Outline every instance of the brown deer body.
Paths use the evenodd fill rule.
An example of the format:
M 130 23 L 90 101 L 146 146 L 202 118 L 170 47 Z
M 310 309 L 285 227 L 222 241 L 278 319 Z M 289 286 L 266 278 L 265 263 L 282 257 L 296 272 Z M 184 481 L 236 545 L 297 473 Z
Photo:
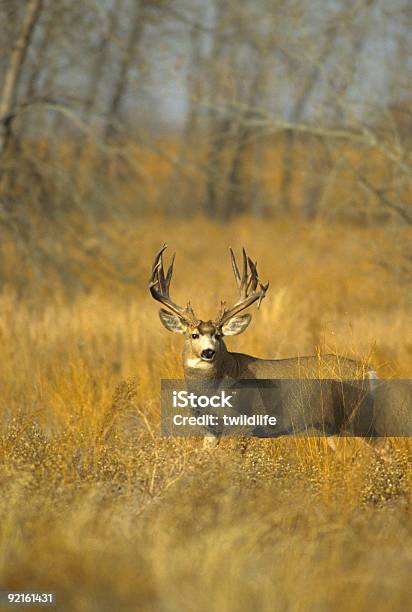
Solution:
M 367 435 L 371 433 L 372 389 L 367 382 L 367 399 L 359 404 L 359 388 L 351 384 L 345 386 L 344 380 L 373 380 L 377 377 L 374 372 L 360 363 L 337 355 L 293 357 L 286 359 L 260 359 L 246 354 L 229 352 L 223 338 L 241 333 L 247 328 L 251 320 L 251 314 L 239 314 L 257 301 L 259 307 L 270 284 L 262 284 L 259 280 L 256 263 L 251 260 L 243 248 L 243 270 L 240 274 L 232 249 L 230 251 L 233 270 L 240 294 L 238 301 L 229 310 L 222 301 L 220 312 L 214 320 L 204 321 L 197 318 L 190 304 L 183 308 L 174 303 L 170 298 L 169 289 L 173 271 L 174 256 L 166 274 L 163 265 L 163 253 L 167 245 L 163 245 L 155 258 L 149 287 L 152 297 L 164 305 L 168 310 L 162 308 L 159 313 L 161 321 L 167 330 L 184 335 L 183 363 L 185 378 L 189 380 L 221 380 L 226 378 L 234 380 L 291 379 L 305 379 L 300 407 L 294 405 L 295 399 L 292 393 L 287 397 L 287 383 L 285 383 L 288 416 L 283 424 L 282 431 L 293 433 L 308 431 L 307 422 L 303 421 L 302 414 L 310 410 L 312 415 L 311 422 L 312 430 L 333 435 L 348 433 L 355 435 Z M 320 396 L 318 392 L 320 378 L 328 381 Z

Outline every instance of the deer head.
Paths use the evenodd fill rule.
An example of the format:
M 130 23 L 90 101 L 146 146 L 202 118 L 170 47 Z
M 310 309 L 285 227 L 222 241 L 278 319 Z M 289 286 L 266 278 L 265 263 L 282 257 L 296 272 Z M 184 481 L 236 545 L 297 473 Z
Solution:
M 269 283 L 264 284 L 260 283 L 257 271 L 257 264 L 248 256 L 243 248 L 243 268 L 241 274 L 233 252 L 230 248 L 232 266 L 239 293 L 239 298 L 231 308 L 226 308 L 226 304 L 222 301 L 219 313 L 215 319 L 206 321 L 197 318 L 189 301 L 185 307 L 179 306 L 171 300 L 169 292 L 175 256 L 174 254 L 166 274 L 163 263 L 163 254 L 168 245 L 164 244 L 156 255 L 149 284 L 149 289 L 153 298 L 168 309 L 161 308 L 159 312 L 160 320 L 167 330 L 185 335 L 184 361 L 187 367 L 197 369 L 217 368 L 227 350 L 224 341 L 224 336 L 231 336 L 241 334 L 247 328 L 252 318 L 250 313 L 238 314 L 256 302 L 259 309 L 262 300 L 265 296 Z

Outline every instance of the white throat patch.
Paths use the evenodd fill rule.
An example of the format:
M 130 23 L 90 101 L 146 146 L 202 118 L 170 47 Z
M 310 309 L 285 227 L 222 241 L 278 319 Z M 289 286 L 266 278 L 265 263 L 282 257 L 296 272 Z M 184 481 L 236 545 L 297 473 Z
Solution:
M 203 369 L 208 369 L 212 367 L 213 365 L 213 360 L 212 362 L 203 360 L 204 359 L 198 358 L 188 358 L 186 361 L 186 366 L 190 368 Z

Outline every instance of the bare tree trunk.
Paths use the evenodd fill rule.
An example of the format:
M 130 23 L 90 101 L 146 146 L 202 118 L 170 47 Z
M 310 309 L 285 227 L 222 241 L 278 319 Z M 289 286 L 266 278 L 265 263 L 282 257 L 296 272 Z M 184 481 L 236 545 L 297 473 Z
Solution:
M 114 35 L 114 33 L 118 25 L 119 12 L 119 8 L 114 4 L 109 11 L 107 19 L 107 28 L 101 35 L 94 61 L 91 67 L 89 89 L 84 108 L 86 115 L 90 115 L 95 110 L 99 92 L 99 88 L 108 59 L 110 43 Z
M 202 70 L 201 36 L 202 34 L 198 27 L 193 26 L 190 32 L 190 72 L 191 78 L 189 84 L 188 106 L 187 117 L 185 124 L 185 136 L 184 140 L 189 141 L 197 136 L 198 109 L 198 105 L 201 94 L 203 82 L 199 74 Z
M 198 131 L 199 127 L 199 101 L 202 96 L 203 78 L 202 32 L 197 23 L 190 28 L 190 40 L 189 61 L 187 92 L 188 108 L 179 145 L 176 162 L 164 189 L 164 193 L 168 202 L 166 211 L 171 214 L 181 213 L 188 214 L 193 210 L 193 190 L 197 191 L 199 184 L 198 176 L 189 178 L 186 174 L 183 178 L 182 171 L 188 161 L 193 166 L 199 163 L 198 152 L 198 142 L 201 137 Z M 168 196 L 172 191 L 176 197 L 171 200 Z
M 331 155 L 326 143 L 321 139 L 313 137 L 313 144 L 309 149 L 317 153 L 318 158 L 312 157 L 306 177 L 304 189 L 305 193 L 302 212 L 305 219 L 312 219 L 316 217 L 318 213 L 318 205 L 322 198 L 322 194 L 325 188 L 326 180 L 331 168 Z M 358 59 L 367 40 L 367 33 L 370 23 L 370 11 L 377 0 L 365 0 L 363 8 L 369 11 L 364 18 L 353 30 L 353 35 L 350 55 L 345 66 L 341 67 L 343 70 L 340 81 L 334 90 L 335 114 L 336 115 L 335 122 L 339 124 L 345 117 L 345 96 L 351 83 L 353 76 L 353 67 Z
M 222 172 L 221 161 L 222 156 L 221 154 L 227 136 L 230 131 L 231 125 L 231 119 L 226 116 L 222 117 L 217 107 L 216 101 L 218 100 L 221 92 L 222 82 L 221 67 L 220 63 L 223 56 L 224 40 L 224 24 L 226 17 L 227 8 L 224 3 L 216 2 L 216 8 L 215 27 L 214 38 L 206 70 L 210 69 L 210 74 L 207 85 L 210 99 L 212 103 L 208 115 L 209 148 L 206 171 L 206 193 L 205 210 L 207 215 L 211 217 L 218 216 L 220 205 L 219 199 L 220 189 L 219 181 Z
M 37 83 L 39 75 L 44 68 L 44 59 L 50 44 L 51 35 L 56 24 L 57 17 L 59 16 L 58 7 L 54 4 L 52 4 L 48 7 L 46 24 L 41 28 L 41 38 L 39 43 L 35 50 L 35 57 L 30 66 L 30 74 L 27 80 L 25 98 L 29 101 L 37 92 Z
M 105 69 L 110 58 L 110 48 L 112 39 L 115 38 L 115 32 L 118 27 L 120 9 L 115 1 L 107 14 L 107 27 L 101 32 L 100 37 L 94 58 L 90 65 L 88 90 L 84 104 L 84 112 L 86 119 L 90 124 L 93 120 L 93 116 L 98 106 L 99 94 L 101 94 L 100 88 L 105 73 Z M 78 167 L 82 167 L 88 149 L 85 143 L 89 142 L 91 138 L 89 134 L 85 134 L 83 138 L 79 138 L 75 146 L 75 153 L 73 161 Z M 109 130 L 108 125 L 105 130 Z
M 260 62 L 258 61 L 255 66 L 253 79 L 250 85 L 250 93 L 247 105 L 250 110 L 241 112 L 238 121 L 236 140 L 234 144 L 234 152 L 231 161 L 231 165 L 228 178 L 228 192 L 225 199 L 225 203 L 223 214 L 225 218 L 244 213 L 247 209 L 249 197 L 245 183 L 245 170 L 247 166 L 247 162 L 246 158 L 248 147 L 253 136 L 253 129 L 248 125 L 248 121 L 253 113 L 253 109 L 257 106 L 262 93 L 263 83 L 264 76 L 260 67 Z
M 18 88 L 24 64 L 31 41 L 34 29 L 41 13 L 42 5 L 42 0 L 28 0 L 21 30 L 16 40 L 10 55 L 9 63 L 5 75 L 0 100 L 0 157 L 2 157 L 7 147 L 11 134 L 11 126 L 14 115 Z
M 309 99 L 317 86 L 322 73 L 321 67 L 330 55 L 335 42 L 335 38 L 338 28 L 338 22 L 329 31 L 325 45 L 318 59 L 316 64 L 311 71 L 295 101 L 291 114 L 290 121 L 295 122 L 300 121 Z M 284 212 L 290 212 L 291 204 L 291 190 L 294 178 L 293 175 L 293 168 L 296 139 L 295 133 L 291 130 L 285 132 L 281 180 L 280 195 L 281 206 Z
M 128 82 L 127 76 L 134 58 L 137 47 L 141 39 L 144 29 L 145 21 L 144 16 L 145 0 L 138 0 L 135 8 L 135 12 L 132 18 L 132 23 L 130 31 L 122 53 L 120 65 L 117 74 L 116 82 L 112 92 L 111 98 L 107 110 L 108 122 L 105 136 L 108 140 L 116 131 L 114 125 L 118 116 L 122 100 L 127 88 Z

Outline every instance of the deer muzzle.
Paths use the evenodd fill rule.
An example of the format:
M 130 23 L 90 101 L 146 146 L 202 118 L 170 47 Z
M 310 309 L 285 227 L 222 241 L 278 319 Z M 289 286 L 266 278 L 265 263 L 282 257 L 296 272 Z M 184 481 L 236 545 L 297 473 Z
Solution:
M 201 353 L 201 358 L 206 361 L 213 361 L 214 357 L 215 359 L 216 352 L 212 349 L 204 349 Z

